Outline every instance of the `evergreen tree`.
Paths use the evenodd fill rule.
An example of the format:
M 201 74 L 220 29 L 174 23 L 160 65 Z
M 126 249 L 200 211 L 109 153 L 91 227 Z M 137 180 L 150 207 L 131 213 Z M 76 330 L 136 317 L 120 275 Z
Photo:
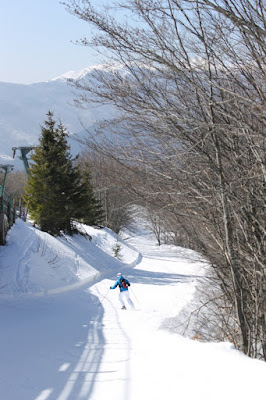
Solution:
M 81 180 L 81 185 L 84 191 L 83 196 L 83 202 L 84 206 L 82 208 L 82 215 L 76 215 L 76 219 L 81 219 L 83 223 L 90 225 L 96 224 L 102 222 L 104 218 L 104 213 L 100 201 L 96 199 L 93 192 L 93 188 L 91 182 L 91 177 L 87 163 L 86 168 L 82 173 Z
M 94 207 L 93 196 L 89 196 L 90 191 L 92 192 L 91 186 L 87 187 L 82 180 L 81 174 L 78 167 L 73 165 L 73 162 L 67 142 L 67 134 L 65 129 L 61 123 L 56 127 L 52 112 L 47 113 L 48 118 L 45 122 L 41 132 L 40 145 L 36 150 L 32 157 L 33 162 L 30 167 L 30 174 L 25 191 L 26 195 L 26 200 L 30 202 L 30 212 L 33 219 L 40 227 L 44 231 L 57 235 L 62 230 L 69 233 L 73 230 L 72 220 L 87 217 L 90 209 L 90 202 L 92 201 L 91 209 Z M 96 214 L 94 219 L 93 213 L 90 220 L 92 224 L 97 222 Z

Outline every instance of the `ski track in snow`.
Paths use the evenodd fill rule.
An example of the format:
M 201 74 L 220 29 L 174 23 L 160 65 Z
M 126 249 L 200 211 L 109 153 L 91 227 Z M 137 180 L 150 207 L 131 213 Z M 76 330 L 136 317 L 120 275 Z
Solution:
M 75 369 L 74 375 L 70 381 L 76 382 L 77 376 L 81 383 L 81 388 L 79 394 L 80 398 L 87 398 L 94 399 L 99 398 L 96 394 L 91 397 L 95 386 L 100 385 L 101 391 L 108 393 L 113 391 L 118 399 L 127 398 L 126 394 L 128 390 L 128 385 L 120 385 L 119 382 L 127 382 L 129 377 L 129 373 L 128 369 L 130 356 L 129 355 L 130 350 L 129 342 L 129 338 L 118 321 L 116 308 L 110 307 L 108 310 L 108 316 L 104 316 L 102 320 L 98 322 L 102 331 L 100 336 L 95 335 L 95 329 L 96 321 L 90 321 L 94 326 L 94 332 L 89 331 L 87 343 L 82 355 Z M 65 399 L 63 391 L 58 400 Z M 102 337 L 104 337 L 104 344 Z
M 23 245 L 22 247 L 24 250 L 22 257 L 18 260 L 15 277 L 15 284 L 19 292 L 23 293 L 23 292 L 26 287 L 29 280 L 30 267 L 28 263 L 30 257 L 32 253 L 32 248 L 37 239 L 34 235 L 30 234 L 23 238 Z

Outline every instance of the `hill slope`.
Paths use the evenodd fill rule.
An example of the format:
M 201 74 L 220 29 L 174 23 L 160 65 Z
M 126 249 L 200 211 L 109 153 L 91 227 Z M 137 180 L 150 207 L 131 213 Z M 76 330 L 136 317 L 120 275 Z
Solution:
M 154 238 L 149 232 L 138 229 L 121 241 L 121 262 L 113 257 L 113 251 L 117 238 L 112 232 L 83 226 L 84 230 L 92 236 L 92 240 L 80 235 L 53 238 L 18 220 L 8 236 L 8 245 L 1 248 L 0 256 L 1 268 L 1 286 L 0 301 L 1 319 L 0 342 L 1 361 L 0 398 L 4 400 L 82 400 L 135 400 L 158 399 L 211 400 L 263 398 L 265 391 L 266 364 L 246 357 L 227 343 L 199 343 L 170 332 L 167 327 L 166 319 L 177 315 L 185 307 L 189 307 L 197 283 L 204 274 L 204 265 L 196 262 L 194 252 L 171 246 L 156 246 Z M 121 310 L 118 299 L 118 290 L 109 290 L 110 285 L 114 283 L 118 271 L 122 272 L 131 281 L 130 295 L 135 305 L 135 310 Z

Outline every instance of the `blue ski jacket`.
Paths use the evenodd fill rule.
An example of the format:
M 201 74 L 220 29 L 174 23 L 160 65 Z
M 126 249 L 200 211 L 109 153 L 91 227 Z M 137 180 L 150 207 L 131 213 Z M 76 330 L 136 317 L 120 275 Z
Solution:
M 121 276 L 120 276 L 114 284 L 114 285 L 109 288 L 111 289 L 115 289 L 118 285 L 119 287 L 121 292 L 129 290 L 128 289 L 128 287 L 123 287 L 121 281 L 122 279 L 126 282 L 128 286 L 130 286 L 130 282 L 126 279 Z

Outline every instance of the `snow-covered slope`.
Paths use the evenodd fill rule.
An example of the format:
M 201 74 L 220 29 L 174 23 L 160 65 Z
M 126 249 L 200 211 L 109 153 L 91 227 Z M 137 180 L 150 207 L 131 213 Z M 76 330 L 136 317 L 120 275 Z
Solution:
M 151 233 L 142 229 L 127 233 L 121 241 L 120 261 L 114 257 L 114 249 L 117 243 L 117 236 L 105 229 L 101 230 L 83 226 L 83 230 L 92 237 L 91 241 L 85 236 L 77 235 L 54 238 L 34 228 L 29 224 L 18 221 L 8 235 L 7 246 L 1 247 L 0 258 L 1 283 L 0 298 L 1 327 L 0 332 L 0 400 L 106 400 L 160 400 L 164 398 L 188 400 L 236 400 L 261 399 L 265 397 L 266 363 L 246 358 L 229 343 L 202 343 L 180 336 L 167 328 L 167 319 L 178 315 L 184 307 L 189 307 L 196 285 L 204 274 L 204 264 L 197 262 L 196 254 L 189 250 L 165 245 L 158 247 Z M 110 290 L 118 271 L 123 273 L 131 283 L 129 292 L 136 309 L 121 310 L 118 299 L 118 289 Z
M 8 234 L 8 246 L 1 247 L 0 258 L 0 285 L 1 289 L 0 295 L 6 295 L 19 296 L 24 294 L 39 295 L 55 293 L 72 289 L 78 286 L 90 283 L 108 273 L 116 273 L 117 269 L 122 268 L 123 263 L 114 257 L 114 248 L 117 242 L 117 236 L 108 229 L 97 229 L 84 225 L 80 226 L 81 235 L 54 237 L 33 227 L 30 223 L 25 223 L 18 218 L 15 225 Z M 136 250 L 129 249 L 120 238 L 121 256 L 125 261 L 127 266 L 138 260 L 139 254 Z

